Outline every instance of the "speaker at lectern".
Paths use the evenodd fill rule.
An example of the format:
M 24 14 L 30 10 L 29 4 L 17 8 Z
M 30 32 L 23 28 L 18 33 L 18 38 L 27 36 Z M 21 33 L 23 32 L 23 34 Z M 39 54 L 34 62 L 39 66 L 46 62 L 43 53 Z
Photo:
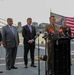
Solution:
M 71 69 L 70 65 L 71 67 L 70 63 L 71 65 L 70 61 L 71 63 L 70 56 L 70 38 L 60 38 L 58 39 L 54 39 L 52 43 L 53 43 L 51 49 L 52 53 L 51 51 L 52 54 L 51 55 L 52 67 L 51 72 L 52 70 L 52 75 L 71 75 Z

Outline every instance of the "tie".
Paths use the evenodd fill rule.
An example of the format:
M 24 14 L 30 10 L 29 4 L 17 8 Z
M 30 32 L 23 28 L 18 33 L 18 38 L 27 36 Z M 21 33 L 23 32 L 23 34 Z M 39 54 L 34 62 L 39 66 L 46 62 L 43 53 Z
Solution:
M 10 26 L 10 28 L 13 34 L 14 34 L 14 31 L 12 26 Z

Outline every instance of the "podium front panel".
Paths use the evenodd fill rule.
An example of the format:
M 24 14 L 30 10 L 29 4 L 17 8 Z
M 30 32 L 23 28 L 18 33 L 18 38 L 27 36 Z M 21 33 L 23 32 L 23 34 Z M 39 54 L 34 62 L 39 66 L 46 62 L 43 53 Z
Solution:
M 52 71 L 54 74 L 55 75 L 70 75 L 70 64 L 71 66 L 70 59 L 70 39 L 68 38 L 61 38 L 53 41 L 52 52 L 52 64 L 53 62 L 52 67 L 53 67 Z

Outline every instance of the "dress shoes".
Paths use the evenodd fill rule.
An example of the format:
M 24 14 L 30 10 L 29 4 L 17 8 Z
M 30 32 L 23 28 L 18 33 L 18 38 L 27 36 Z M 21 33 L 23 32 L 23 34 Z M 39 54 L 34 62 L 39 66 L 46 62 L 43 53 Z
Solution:
M 26 68 L 28 68 L 26 64 L 25 67 Z
M 0 73 L 3 73 L 2 69 L 1 71 L 0 69 Z
M 17 67 L 13 66 L 12 65 L 11 69 L 19 69 Z
M 33 64 L 31 64 L 31 67 L 38 67 Z
M 11 70 L 11 68 L 7 68 L 7 70 Z

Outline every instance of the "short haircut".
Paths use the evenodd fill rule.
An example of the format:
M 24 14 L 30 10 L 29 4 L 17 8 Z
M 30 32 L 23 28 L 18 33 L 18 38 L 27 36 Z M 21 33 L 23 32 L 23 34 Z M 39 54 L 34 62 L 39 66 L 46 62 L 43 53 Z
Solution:
M 9 20 L 12 20 L 12 18 L 7 18 L 7 22 Z
M 32 18 L 27 18 L 27 22 L 29 20 L 32 20 Z
M 63 18 L 62 21 L 67 21 L 66 18 Z
M 51 17 L 55 18 L 55 16 L 50 16 L 49 20 L 50 19 L 53 18 Z

